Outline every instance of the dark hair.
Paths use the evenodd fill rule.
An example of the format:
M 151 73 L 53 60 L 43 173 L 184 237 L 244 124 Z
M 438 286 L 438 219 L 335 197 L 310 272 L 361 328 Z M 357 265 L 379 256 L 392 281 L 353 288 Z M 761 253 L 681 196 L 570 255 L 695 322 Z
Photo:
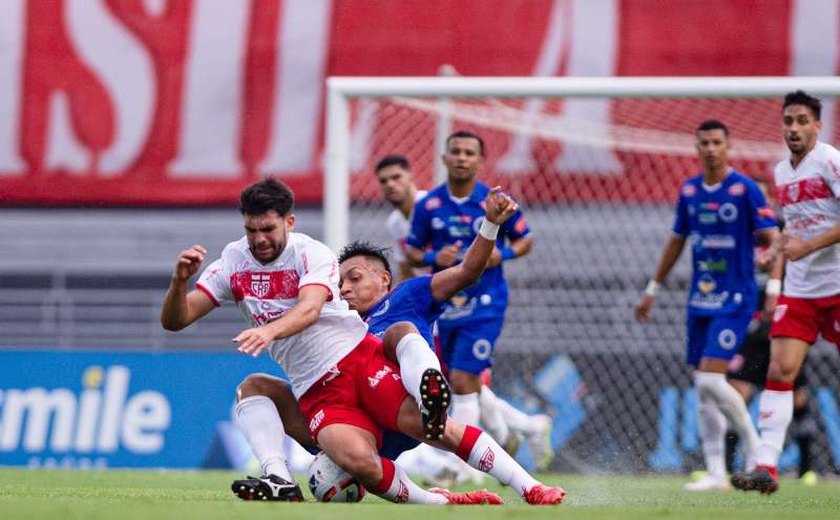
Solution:
M 357 240 L 343 247 L 338 257 L 339 264 L 351 258 L 358 256 L 362 256 L 378 260 L 393 279 L 393 275 L 391 271 L 388 259 L 390 255 L 390 248 L 378 246 L 370 242 L 362 240 Z M 389 289 L 391 284 L 389 283 Z
M 782 110 L 791 105 L 802 105 L 810 108 L 816 120 L 819 121 L 821 117 L 821 111 L 822 105 L 820 100 L 806 93 L 802 90 L 796 90 L 785 95 Z
M 410 170 L 410 165 L 408 161 L 404 156 L 400 155 L 387 155 L 380 159 L 377 163 L 373 172 L 377 173 L 381 170 L 390 166 L 397 165 L 406 170 Z
M 450 141 L 456 138 L 468 138 L 477 140 L 479 144 L 480 154 L 484 157 L 486 154 L 485 149 L 485 145 L 483 139 L 476 134 L 470 131 L 464 130 L 460 130 L 455 132 L 448 136 L 446 143 L 448 148 Z
M 697 132 L 703 131 L 716 130 L 722 130 L 727 138 L 729 137 L 729 131 L 727 127 L 721 121 L 714 119 L 709 119 L 702 122 L 697 128 Z
M 275 210 L 282 218 L 292 213 L 294 206 L 294 195 L 291 189 L 282 182 L 272 177 L 267 178 L 251 185 L 242 191 L 240 197 L 240 210 L 241 214 L 256 215 L 264 214 L 271 210 Z

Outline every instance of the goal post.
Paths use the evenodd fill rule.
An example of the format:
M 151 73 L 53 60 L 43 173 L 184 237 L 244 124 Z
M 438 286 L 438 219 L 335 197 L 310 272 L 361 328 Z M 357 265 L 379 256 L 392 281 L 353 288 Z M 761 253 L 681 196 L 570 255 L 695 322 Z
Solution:
M 327 79 L 326 156 L 324 179 L 325 243 L 335 251 L 348 241 L 350 128 L 350 100 L 354 98 L 416 97 L 446 99 L 454 97 L 487 98 L 594 98 L 728 98 L 747 97 L 758 98 L 779 97 L 792 90 L 801 89 L 813 95 L 834 97 L 840 94 L 840 78 L 831 77 L 523 77 L 331 77 Z
M 438 185 L 443 137 L 458 129 L 473 130 L 485 140 L 487 156 L 478 180 L 502 187 L 520 203 L 533 231 L 534 245 L 531 254 L 503 265 L 511 293 L 503 330 L 496 346 L 493 379 L 500 395 L 531 411 L 547 411 L 558 420 L 556 446 L 563 446 L 562 462 L 552 467 L 563 470 L 678 471 L 695 467 L 700 458 L 694 414 L 697 403 L 684 360 L 685 300 L 690 277 L 689 254 L 684 254 L 659 294 L 653 323 L 639 325 L 631 314 L 670 232 L 678 187 L 683 180 L 699 171 L 694 132 L 703 119 L 721 119 L 731 130 L 730 164 L 745 174 L 766 178 L 786 152 L 781 133 L 781 97 L 799 88 L 824 100 L 822 141 L 838 143 L 836 99 L 840 94 L 840 79 L 831 77 L 618 77 L 606 78 L 334 77 L 328 79 L 324 213 L 324 241 L 336 252 L 353 238 L 389 245 L 384 223 L 392 208 L 383 200 L 372 168 L 384 154 L 406 155 L 420 190 Z M 806 368 L 812 384 L 837 389 L 836 363 L 825 343 L 811 351 L 820 358 Z M 828 468 L 827 456 L 817 464 Z

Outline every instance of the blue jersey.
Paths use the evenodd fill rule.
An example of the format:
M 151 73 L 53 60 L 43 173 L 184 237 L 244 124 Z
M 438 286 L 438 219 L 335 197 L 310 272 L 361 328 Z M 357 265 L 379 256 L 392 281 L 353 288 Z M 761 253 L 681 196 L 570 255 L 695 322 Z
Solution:
M 385 331 L 391 324 L 402 321 L 412 322 L 433 350 L 434 344 L 432 329 L 433 324 L 444 310 L 444 303 L 436 301 L 433 296 L 431 288 L 431 274 L 403 281 L 399 284 L 373 306 L 365 317 L 370 332 L 381 338 Z
M 739 173 L 731 171 L 714 191 L 704 187 L 702 174 L 691 178 L 681 186 L 673 231 L 678 235 L 689 238 L 692 246 L 692 280 L 688 298 L 688 315 L 707 316 L 751 310 L 757 305 L 758 294 L 754 276 L 755 231 L 776 227 L 773 211 L 769 208 L 763 195 L 754 181 Z
M 451 200 L 446 183 L 431 191 L 415 205 L 410 232 L 406 243 L 421 250 L 430 247 L 436 252 L 448 245 L 461 241 L 463 254 L 476 237 L 485 213 L 484 201 L 490 190 L 487 186 L 477 182 L 472 194 L 462 203 Z M 501 265 L 486 269 L 478 282 L 455 296 L 446 304 L 446 308 L 440 319 L 444 321 L 464 320 L 503 316 L 508 302 L 508 290 Z M 518 211 L 501 226 L 496 247 L 503 248 L 507 241 L 513 241 L 527 236 L 531 230 L 524 216 Z M 442 270 L 435 265 L 435 271 Z

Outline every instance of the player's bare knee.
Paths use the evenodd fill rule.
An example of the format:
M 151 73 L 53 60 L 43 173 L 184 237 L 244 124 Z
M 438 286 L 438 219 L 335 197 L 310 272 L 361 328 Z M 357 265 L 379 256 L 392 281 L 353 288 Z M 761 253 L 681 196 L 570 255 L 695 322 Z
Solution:
M 266 374 L 259 373 L 247 376 L 237 387 L 237 401 L 247 397 L 258 396 L 271 396 L 272 391 L 272 387 L 276 387 L 278 379 Z
M 771 381 L 788 382 L 793 382 L 797 375 L 800 367 L 795 363 L 787 362 L 784 360 L 771 360 L 768 369 L 767 379 Z
M 350 447 L 346 447 L 330 455 L 333 460 L 343 469 L 358 479 L 365 485 L 374 485 L 380 481 L 382 476 L 381 464 L 378 455 L 375 451 L 367 449 L 354 449 Z

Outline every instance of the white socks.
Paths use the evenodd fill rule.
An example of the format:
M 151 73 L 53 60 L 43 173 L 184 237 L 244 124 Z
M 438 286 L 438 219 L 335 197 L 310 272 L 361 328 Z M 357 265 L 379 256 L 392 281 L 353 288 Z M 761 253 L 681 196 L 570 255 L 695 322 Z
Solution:
M 747 470 L 752 469 L 760 443 L 760 439 L 752 421 L 743 398 L 727 381 L 725 374 L 695 371 L 694 376 L 695 386 L 698 391 L 701 403 L 703 400 L 703 392 L 707 393 L 723 414 L 738 434 L 744 445 L 747 462 Z
M 463 437 L 456 451 L 457 455 L 468 463 L 471 467 L 495 477 L 499 482 L 512 488 L 522 497 L 533 486 L 539 483 L 509 455 L 485 432 L 471 426 L 466 426 Z
M 510 437 L 510 430 L 504 418 L 500 405 L 502 400 L 495 395 L 487 386 L 482 386 L 479 396 L 480 414 L 480 420 L 486 432 L 490 434 L 496 441 L 503 445 L 507 443 Z
M 448 500 L 444 495 L 427 491 L 421 488 L 411 480 L 401 467 L 387 458 L 380 458 L 383 476 L 379 484 L 369 490 L 373 493 L 389 501 L 397 503 L 430 504 L 447 504 Z
M 470 394 L 453 394 L 450 415 L 456 422 L 466 425 L 477 426 L 480 420 L 480 416 L 479 393 L 472 393 Z
M 290 472 L 284 450 L 284 442 L 285 434 L 282 422 L 274 403 L 266 396 L 251 396 L 243 399 L 236 405 L 235 412 L 237 423 L 245 436 L 260 465 L 263 475 L 274 474 L 290 482 L 295 482 Z
M 427 369 L 432 368 L 441 371 L 440 363 L 436 355 L 422 336 L 416 333 L 409 333 L 402 337 L 396 347 L 396 354 L 400 368 L 400 374 L 405 388 L 420 406 L 422 402 L 420 390 L 422 375 Z
M 759 408 L 759 427 L 761 431 L 761 445 L 758 451 L 757 463 L 761 465 L 776 467 L 779 456 L 783 448 L 787 429 L 793 417 L 794 400 L 792 390 L 785 391 L 765 390 L 760 393 Z
M 719 480 L 724 480 L 726 475 L 725 452 L 726 418 L 715 403 L 708 397 L 704 398 L 702 393 L 699 410 L 699 432 L 707 471 L 710 476 Z

